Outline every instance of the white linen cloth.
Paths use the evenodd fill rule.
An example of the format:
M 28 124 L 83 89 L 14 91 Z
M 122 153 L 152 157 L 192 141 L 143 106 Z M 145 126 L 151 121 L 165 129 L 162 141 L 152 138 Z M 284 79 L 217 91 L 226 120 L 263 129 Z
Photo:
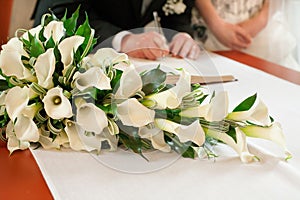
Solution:
M 36 150 L 31 150 L 55 199 L 69 200 L 96 199 L 207 199 L 229 199 L 257 200 L 264 199 L 280 200 L 284 199 L 295 200 L 300 198 L 300 133 L 299 129 L 300 117 L 300 86 L 278 78 L 221 56 L 210 53 L 202 55 L 198 61 L 190 61 L 168 58 L 162 61 L 177 68 L 184 67 L 194 74 L 208 75 L 225 74 L 231 74 L 238 78 L 237 82 L 209 85 L 210 90 L 225 90 L 229 92 L 230 108 L 234 107 L 247 97 L 256 93 L 266 103 L 273 118 L 281 123 L 287 139 L 287 147 L 294 156 L 289 162 L 284 161 L 283 151 L 276 145 L 268 141 L 257 139 L 248 139 L 250 151 L 260 157 L 261 161 L 248 164 L 243 164 L 240 160 L 238 155 L 226 145 L 220 145 L 214 150 L 221 155 L 214 160 L 200 159 L 188 159 L 180 158 L 174 153 L 166 153 L 150 152 L 146 154 L 150 161 L 146 161 L 139 156 L 132 153 L 123 151 L 113 152 L 104 152 L 98 155 L 68 150 L 45 150 L 41 148 Z M 150 65 L 149 61 L 142 62 L 137 59 L 136 64 Z

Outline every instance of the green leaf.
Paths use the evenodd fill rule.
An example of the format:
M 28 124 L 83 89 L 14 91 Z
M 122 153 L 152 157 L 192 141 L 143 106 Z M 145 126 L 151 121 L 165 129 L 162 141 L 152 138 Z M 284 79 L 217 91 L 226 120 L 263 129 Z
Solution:
M 151 83 L 155 83 L 159 84 L 163 83 L 166 79 L 166 72 L 163 71 L 158 68 L 161 66 L 158 66 L 158 67 L 149 71 L 145 73 L 141 76 L 143 84 L 144 85 Z
M 191 146 L 189 147 L 188 147 L 186 151 L 182 153 L 182 157 L 189 158 L 193 158 L 193 160 L 196 156 L 196 154 L 193 148 Z
M 256 100 L 257 96 L 257 94 L 255 94 L 251 96 L 246 99 L 242 102 L 235 108 L 234 108 L 233 112 L 247 111 L 248 110 L 252 107 Z
M 78 17 L 79 17 L 79 12 L 80 6 L 78 6 L 77 10 L 73 13 L 71 17 L 63 21 L 67 36 L 71 36 L 74 35 L 76 29 Z
M 40 55 L 45 52 L 45 50 L 43 46 L 43 45 L 40 40 L 37 39 L 37 37 L 33 36 L 30 34 L 29 33 L 30 39 L 30 41 L 31 45 L 29 51 L 30 49 L 30 56 L 33 57 L 37 58 Z
M 166 73 L 158 68 L 161 66 L 158 66 L 158 67 L 147 72 L 141 75 L 142 80 L 143 84 L 143 86 L 142 90 L 146 95 L 151 94 L 158 90 L 162 85 L 165 82 L 166 78 Z
M 90 26 L 87 14 L 86 15 L 86 19 L 84 23 L 78 27 L 77 31 L 76 31 L 75 35 L 78 35 L 84 37 L 85 39 L 82 45 L 79 47 L 81 58 L 83 57 L 91 51 L 94 44 L 95 44 L 94 39 L 94 34 L 92 32 L 92 28 Z
M 10 88 L 8 84 L 7 80 L 0 80 L 0 91 L 4 91 Z
M 55 46 L 55 43 L 52 36 L 51 36 L 48 41 L 47 40 L 46 47 L 47 49 L 52 48 L 56 47 Z

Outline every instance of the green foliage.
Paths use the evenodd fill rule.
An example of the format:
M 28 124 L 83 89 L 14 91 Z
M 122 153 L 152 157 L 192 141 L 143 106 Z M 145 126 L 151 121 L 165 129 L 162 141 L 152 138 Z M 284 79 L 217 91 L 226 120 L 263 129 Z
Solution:
M 247 111 L 248 110 L 252 107 L 256 100 L 257 96 L 257 94 L 255 94 L 251 96 L 246 99 L 242 102 L 235 108 L 234 108 L 233 112 Z
M 163 85 L 166 79 L 166 72 L 163 71 L 158 68 L 161 66 L 158 66 L 158 67 L 147 72 L 141 75 L 143 86 L 142 90 L 145 94 L 146 95 L 154 93 L 158 91 L 161 86 L 162 85 Z

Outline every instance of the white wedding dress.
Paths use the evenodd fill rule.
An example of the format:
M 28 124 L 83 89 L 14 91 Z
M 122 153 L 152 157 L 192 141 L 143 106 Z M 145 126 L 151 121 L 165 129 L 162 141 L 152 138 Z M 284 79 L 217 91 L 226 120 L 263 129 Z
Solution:
M 253 40 L 251 46 L 243 51 L 250 54 L 287 67 L 300 71 L 300 66 L 293 55 L 297 43 L 295 37 L 290 32 L 286 21 L 285 20 L 283 0 L 270 0 L 270 12 L 268 24 Z M 230 23 L 234 23 L 235 24 L 250 18 L 261 9 L 264 0 L 211 0 L 221 18 Z M 228 48 L 221 44 L 210 31 L 211 30 L 207 29 L 204 43 L 204 47 L 208 50 L 227 50 Z M 193 22 L 197 21 L 195 12 L 194 11 Z

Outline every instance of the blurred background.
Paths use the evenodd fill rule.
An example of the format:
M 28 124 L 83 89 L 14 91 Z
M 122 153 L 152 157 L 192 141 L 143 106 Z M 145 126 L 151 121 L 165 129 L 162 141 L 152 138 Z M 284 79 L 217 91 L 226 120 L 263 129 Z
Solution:
M 35 4 L 37 0 L 0 0 L 0 20 L 1 24 L 0 33 L 0 46 L 8 41 L 8 39 L 14 36 L 15 32 L 18 28 L 22 28 L 29 29 L 32 27 L 33 21 L 31 20 L 31 16 L 33 12 Z M 300 21 L 299 23 L 300 15 L 300 0 L 271 0 L 274 4 L 272 9 L 279 14 L 280 18 L 276 19 L 287 29 L 291 32 L 295 39 L 296 47 L 294 50 L 293 55 L 300 64 Z M 280 49 L 283 51 L 285 49 Z

